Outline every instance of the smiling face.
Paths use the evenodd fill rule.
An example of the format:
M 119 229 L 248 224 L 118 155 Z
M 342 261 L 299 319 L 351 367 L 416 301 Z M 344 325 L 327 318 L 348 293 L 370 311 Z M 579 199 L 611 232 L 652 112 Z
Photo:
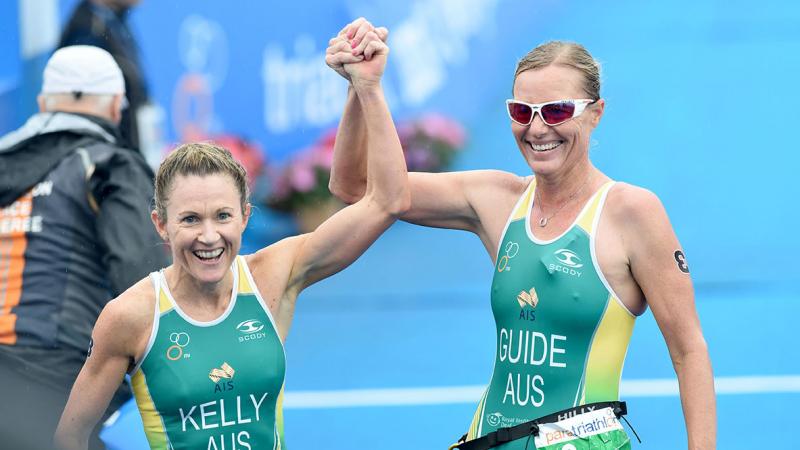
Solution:
M 558 125 L 552 126 L 545 125 L 537 111 L 530 125 L 524 126 L 511 121 L 512 133 L 523 156 L 530 167 L 537 175 L 552 176 L 569 172 L 578 165 L 588 163 L 588 151 L 591 133 L 598 124 L 603 112 L 604 102 L 601 98 L 596 103 L 589 105 L 581 115 Z M 583 87 L 585 83 L 583 76 L 578 70 L 560 65 L 551 65 L 541 68 L 523 71 L 516 78 L 513 91 L 514 99 L 533 104 L 569 99 L 586 99 L 587 95 Z
M 159 233 L 171 247 L 174 267 L 180 272 L 188 274 L 199 284 L 213 284 L 223 280 L 241 247 L 241 238 L 249 217 L 250 205 L 246 204 L 243 210 L 240 193 L 232 177 L 223 173 L 216 173 L 205 175 L 178 175 L 172 180 L 166 205 L 166 218 L 163 222 L 155 210 L 152 214 L 153 221 Z

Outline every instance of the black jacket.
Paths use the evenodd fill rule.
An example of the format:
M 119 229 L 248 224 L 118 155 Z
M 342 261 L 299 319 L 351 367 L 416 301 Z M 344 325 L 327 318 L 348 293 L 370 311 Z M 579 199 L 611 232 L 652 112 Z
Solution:
M 58 112 L 36 114 L 21 128 L 0 139 L 0 257 L 0 296 L 0 349 L 1 353 L 24 355 L 35 351 L 43 370 L 55 370 L 50 364 L 57 364 L 69 385 L 81 367 L 94 323 L 106 303 L 152 271 L 168 265 L 167 255 L 150 220 L 150 203 L 153 193 L 152 172 L 139 153 L 118 146 L 115 128 L 108 122 L 92 116 Z M 47 349 L 56 349 L 51 362 L 40 355 Z
M 139 123 L 137 119 L 137 110 L 149 100 L 148 90 L 141 63 L 139 48 L 128 25 L 128 9 L 115 11 L 108 7 L 88 0 L 83 0 L 77 6 L 64 27 L 58 47 L 74 45 L 90 45 L 102 48 L 111 54 L 121 69 L 124 79 L 129 107 L 123 111 L 120 126 L 122 142 L 125 146 L 139 150 Z

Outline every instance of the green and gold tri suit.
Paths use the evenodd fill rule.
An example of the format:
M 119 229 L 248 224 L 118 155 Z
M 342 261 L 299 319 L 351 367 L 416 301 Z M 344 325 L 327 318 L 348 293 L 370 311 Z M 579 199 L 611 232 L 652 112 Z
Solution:
M 560 237 L 547 241 L 538 240 L 529 229 L 535 188 L 535 180 L 528 187 L 512 211 L 499 247 L 492 286 L 491 303 L 497 330 L 497 346 L 495 364 L 491 382 L 479 404 L 468 433 L 468 441 L 500 428 L 512 426 L 575 406 L 596 402 L 617 400 L 622 368 L 635 318 L 620 301 L 599 269 L 595 246 L 596 229 L 604 202 L 613 182 L 606 183 L 591 198 L 572 224 Z M 495 447 L 500 450 L 524 449 L 524 438 Z M 608 432 L 617 435 L 614 441 L 627 440 L 620 426 Z
M 232 295 L 228 309 L 218 318 L 209 322 L 199 322 L 187 316 L 171 296 L 163 272 L 151 273 L 156 294 L 153 328 L 144 357 L 132 373 L 132 385 L 151 449 L 255 450 L 260 449 L 278 450 L 284 448 L 281 404 L 285 372 L 285 353 L 274 320 L 258 291 L 243 257 L 238 255 L 231 268 L 234 276 Z

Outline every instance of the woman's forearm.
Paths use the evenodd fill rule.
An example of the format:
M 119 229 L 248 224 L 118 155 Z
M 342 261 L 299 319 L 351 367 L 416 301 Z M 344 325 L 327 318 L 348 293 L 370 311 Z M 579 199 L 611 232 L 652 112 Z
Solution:
M 689 450 L 710 450 L 716 448 L 716 406 L 713 374 L 707 348 L 703 346 L 680 357 L 675 363 L 675 367 L 680 387 L 680 394 L 687 430 Z
M 354 88 L 350 85 L 348 89 L 347 99 L 342 117 L 337 130 L 329 186 L 331 193 L 346 203 L 353 203 L 361 198 L 365 194 L 367 171 L 367 131 L 362 107 Z

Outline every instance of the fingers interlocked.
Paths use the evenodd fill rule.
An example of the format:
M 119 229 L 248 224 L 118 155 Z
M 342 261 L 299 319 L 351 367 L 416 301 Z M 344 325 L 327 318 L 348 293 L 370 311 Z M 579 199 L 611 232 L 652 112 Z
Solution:
M 348 80 L 349 77 L 344 69 L 345 64 L 357 63 L 366 60 L 370 60 L 375 54 L 388 53 L 388 48 L 385 44 L 389 30 L 385 27 L 375 27 L 363 17 L 359 17 L 345 27 L 334 37 L 329 40 L 325 58 L 326 64 Z

